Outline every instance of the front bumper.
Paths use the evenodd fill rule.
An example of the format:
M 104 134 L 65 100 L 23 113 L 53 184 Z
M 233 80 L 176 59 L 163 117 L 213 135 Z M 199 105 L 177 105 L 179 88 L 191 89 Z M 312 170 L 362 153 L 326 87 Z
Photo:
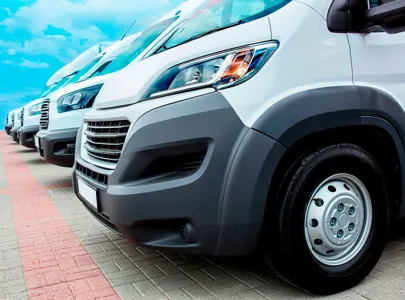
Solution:
M 18 134 L 20 142 L 21 145 L 28 148 L 35 148 L 35 142 L 34 138 L 35 134 L 39 131 L 39 126 L 29 126 L 27 127 L 23 127 L 19 129 Z
M 135 244 L 157 248 L 190 253 L 224 255 L 241 255 L 254 252 L 259 239 L 263 215 L 272 175 L 278 160 L 285 150 L 279 143 L 256 131 L 245 127 L 225 98 L 218 92 L 158 108 L 144 115 L 136 121 L 128 135 L 125 146 L 115 170 L 107 170 L 93 165 L 82 159 L 79 154 L 81 133 L 79 131 L 76 149 L 76 160 L 73 172 L 73 183 L 76 194 L 93 216 L 111 229 L 121 234 Z M 78 179 L 96 189 L 97 209 L 90 205 L 78 192 Z
M 10 135 L 11 135 L 14 142 L 19 143 L 18 131 L 20 128 L 21 127 L 17 127 L 12 129 L 11 128 Z
M 6 134 L 9 135 L 10 135 L 10 130 L 11 132 L 12 126 L 10 125 L 6 125 L 5 128 Z
M 39 147 L 37 147 L 37 151 L 44 160 L 52 164 L 64 167 L 72 167 L 74 163 L 76 136 L 79 129 L 75 128 L 73 129 L 60 130 L 54 131 L 50 131 L 45 134 L 39 132 L 35 135 L 39 138 Z

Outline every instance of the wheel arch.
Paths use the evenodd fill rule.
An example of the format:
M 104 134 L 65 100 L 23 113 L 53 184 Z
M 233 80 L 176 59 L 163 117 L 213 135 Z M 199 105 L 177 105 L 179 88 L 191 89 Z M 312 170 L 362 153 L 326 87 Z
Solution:
M 311 136 L 310 142 L 317 143 L 317 137 L 328 136 L 332 141 L 336 132 L 349 132 L 354 129 L 369 130 L 375 130 L 389 137 L 391 145 L 396 153 L 398 163 L 396 176 L 399 185 L 396 202 L 398 210 L 397 216 L 400 218 L 405 217 L 405 195 L 401 187 L 405 185 L 405 155 L 404 151 L 405 137 L 405 113 L 398 101 L 386 92 L 376 88 L 364 86 L 336 86 L 305 91 L 290 96 L 279 102 L 269 109 L 253 124 L 252 128 L 277 141 L 287 149 L 278 162 L 271 181 L 271 187 L 279 184 L 280 171 L 283 167 L 283 161 L 294 155 L 293 150 Z

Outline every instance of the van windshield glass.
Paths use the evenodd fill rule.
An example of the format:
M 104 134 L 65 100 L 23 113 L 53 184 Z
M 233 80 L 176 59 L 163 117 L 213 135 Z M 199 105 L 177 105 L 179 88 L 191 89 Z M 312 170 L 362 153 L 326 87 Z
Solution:
M 59 81 L 56 85 L 47 91 L 42 97 L 46 97 L 47 96 L 51 93 L 55 91 L 56 91 L 62 87 L 70 81 L 74 75 L 70 75 L 70 76 L 65 77 Z
M 170 18 L 160 22 L 153 25 L 147 29 L 137 38 L 132 42 L 126 50 L 118 55 L 116 59 L 103 70 L 99 75 L 103 75 L 115 72 L 125 67 L 131 63 L 135 59 L 166 30 L 179 18 L 177 15 L 176 17 Z
M 206 0 L 181 27 L 176 32 L 165 44 L 162 48 L 161 52 L 211 33 L 235 26 L 261 18 L 279 9 L 291 0 Z
M 79 81 L 82 76 L 84 75 L 100 61 L 102 57 L 100 56 L 91 61 L 88 65 L 77 72 L 69 82 L 69 84 L 75 83 Z

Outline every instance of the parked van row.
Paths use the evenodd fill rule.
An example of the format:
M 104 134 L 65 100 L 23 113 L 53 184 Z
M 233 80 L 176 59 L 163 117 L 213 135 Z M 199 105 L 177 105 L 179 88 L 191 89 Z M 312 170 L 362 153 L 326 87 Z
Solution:
M 72 167 L 72 182 L 77 197 L 94 217 L 113 231 L 137 245 L 168 251 L 227 256 L 261 253 L 266 266 L 282 279 L 313 294 L 333 294 L 350 288 L 362 281 L 372 270 L 381 256 L 394 220 L 405 217 L 405 110 L 405 0 L 375 2 L 366 0 L 192 0 L 184 3 L 137 36 L 124 48 L 114 43 L 91 69 L 92 73 L 45 96 L 40 109 L 39 130 L 34 137 L 34 145 L 45 160 L 59 166 Z M 32 111 L 39 117 L 39 107 L 36 101 L 30 111 L 27 107 L 8 113 L 6 131 L 13 133 L 19 115 L 25 120 Z M 113 55 L 114 46 L 123 50 Z

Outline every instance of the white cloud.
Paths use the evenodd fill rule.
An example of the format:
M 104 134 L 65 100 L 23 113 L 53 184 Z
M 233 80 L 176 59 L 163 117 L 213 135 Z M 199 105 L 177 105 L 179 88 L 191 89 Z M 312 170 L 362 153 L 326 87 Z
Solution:
M 110 41 L 111 32 L 105 33 L 93 24 L 103 24 L 119 31 L 112 33 L 117 39 L 136 18 L 136 26 L 145 27 L 173 8 L 171 2 L 180 0 L 83 0 L 73 2 L 69 0 L 37 0 L 33 5 L 20 7 L 16 12 L 12 13 L 0 24 L 4 26 L 7 32 L 12 33 L 18 29 L 26 30 L 32 35 L 32 39 L 21 43 L 0 41 L 0 50 L 10 55 L 22 54 L 37 55 L 47 55 L 55 57 L 65 63 L 69 61 L 82 51 L 100 42 Z M 67 36 L 49 35 L 44 33 L 49 26 L 65 31 Z
M 39 60 L 36 62 L 32 61 L 22 58 L 21 62 L 19 65 L 19 66 L 32 69 L 44 69 L 49 68 L 49 64 L 48 64 L 44 62 L 40 62 Z
M 20 62 L 18 62 L 11 60 L 4 60 L 0 63 L 7 65 L 25 67 L 23 68 L 36 69 L 46 69 L 50 67 L 47 63 L 39 61 L 40 60 L 35 61 L 31 61 L 23 58 L 21 58 Z
M 19 101 L 24 99 L 24 98 L 33 96 L 37 96 L 41 91 L 40 89 L 30 87 L 23 91 L 8 93 L 6 93 L 0 94 L 0 102 L 12 102 L 16 101 L 19 102 Z

